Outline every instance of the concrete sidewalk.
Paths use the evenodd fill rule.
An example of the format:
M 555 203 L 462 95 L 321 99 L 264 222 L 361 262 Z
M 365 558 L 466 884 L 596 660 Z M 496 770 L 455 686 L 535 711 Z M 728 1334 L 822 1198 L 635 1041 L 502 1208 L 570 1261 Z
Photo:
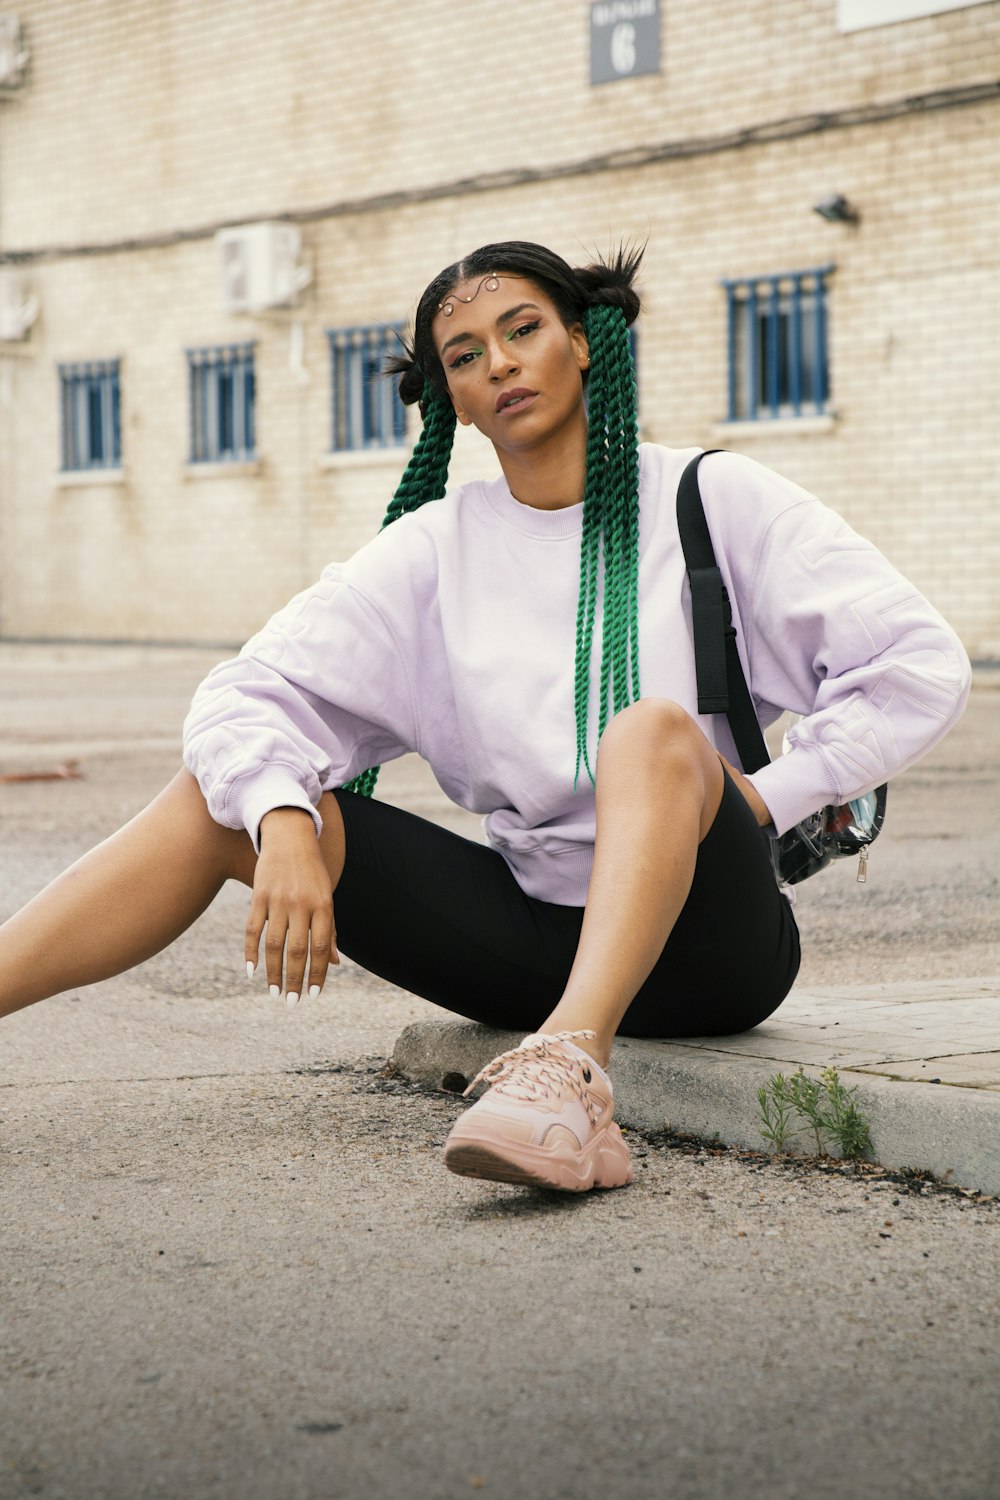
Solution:
M 394 1048 L 413 1076 L 468 1075 L 510 1039 L 461 1024 L 345 960 L 318 1000 L 292 1010 L 266 1002 L 263 975 L 248 983 L 242 961 L 248 892 L 230 884 L 187 934 L 136 970 L 17 1013 L 0 1025 L 0 1330 L 0 1496 L 52 1500 L 371 1500 L 466 1500 L 472 1493 L 641 1500 L 845 1500 L 979 1500 L 1000 1495 L 997 1201 L 872 1170 L 854 1174 L 634 1137 L 635 1181 L 626 1192 L 560 1196 L 458 1177 L 441 1168 L 441 1147 L 461 1106 L 455 1093 L 418 1090 L 381 1072 Z M 1000 794 L 1000 691 L 985 690 L 934 756 L 898 781 L 867 886 L 836 866 L 800 889 L 803 964 L 795 992 L 767 1026 L 732 1041 L 620 1044 L 614 1068 L 622 1114 L 633 1123 L 759 1142 L 755 1088 L 775 1071 L 834 1063 L 864 1094 L 879 1154 L 988 1185 L 980 1126 L 996 1127 L 996 1072 L 970 1080 L 963 1063 L 1000 1046 L 996 987 L 964 976 L 1000 974 L 1000 850 L 988 814 Z M 178 724 L 213 652 L 0 646 L 0 773 L 43 773 L 76 758 L 81 779 L 0 784 L 0 917 L 15 910 L 66 865 L 144 806 L 176 769 Z M 412 761 L 385 767 L 378 794 L 475 838 L 478 820 L 446 803 L 424 767 Z
M 888 1167 L 915 1167 L 981 1191 L 1000 1194 L 1000 979 L 965 976 L 1000 974 L 996 896 L 1000 877 L 1000 853 L 988 815 L 1000 789 L 996 749 L 1000 736 L 1000 672 L 978 669 L 970 706 L 958 727 L 926 760 L 893 783 L 888 830 L 875 847 L 869 884 L 858 886 L 849 860 L 797 888 L 797 915 L 803 931 L 803 965 L 796 988 L 772 1020 L 743 1036 L 664 1042 L 618 1041 L 613 1066 L 618 1118 L 635 1129 L 675 1131 L 765 1150 L 757 1092 L 775 1074 L 835 1067 L 870 1121 L 875 1157 Z M 179 727 L 195 686 L 221 653 L 212 649 L 0 644 L 0 675 L 8 717 L 0 750 L 0 772 L 49 770 L 61 760 L 79 758 L 84 779 L 3 787 L 0 886 L 11 912 L 75 856 L 137 811 L 174 771 Z M 466 1078 L 516 1038 L 460 1022 L 422 1021 L 406 1026 L 395 1047 L 395 1063 L 406 1076 L 437 1087 L 449 1072 Z M 413 756 L 384 767 L 378 795 L 470 838 L 483 838 L 479 819 L 447 803 L 426 766 Z M 237 892 L 227 919 L 223 900 L 198 924 L 203 976 L 227 960 L 245 915 Z M 121 1027 L 137 1036 L 135 1066 L 148 1073 L 157 1038 L 145 1009 Z M 72 1030 L 62 1036 L 59 1059 L 75 1077 L 93 1067 L 93 1047 L 83 1040 L 70 1059 Z M 381 985 L 378 1000 L 404 1025 L 420 1002 Z M 171 952 L 146 967 L 145 976 L 170 975 L 184 959 Z M 828 987 L 829 975 L 849 975 L 851 985 Z M 226 1066 L 222 1044 L 213 1066 Z
M 805 989 L 794 992 L 772 1020 L 743 1035 L 664 1042 L 622 1038 L 615 1044 L 611 1071 L 615 1086 L 617 1118 L 623 1126 L 646 1132 L 665 1129 L 768 1152 L 774 1148 L 763 1136 L 758 1090 L 780 1071 L 786 1076 L 800 1067 L 811 1077 L 832 1065 L 870 1123 L 874 1158 L 887 1167 L 916 1169 L 989 1194 L 1000 1194 L 1000 978 Z M 466 1023 L 421 1022 L 407 1026 L 396 1044 L 393 1063 L 409 1079 L 435 1087 L 462 1088 L 491 1057 L 517 1043 L 519 1036 Z

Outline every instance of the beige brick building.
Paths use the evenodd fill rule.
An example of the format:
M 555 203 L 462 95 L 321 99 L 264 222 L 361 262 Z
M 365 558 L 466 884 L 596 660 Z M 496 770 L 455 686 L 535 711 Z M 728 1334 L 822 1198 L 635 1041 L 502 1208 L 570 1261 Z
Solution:
M 404 323 L 429 276 L 476 244 L 509 237 L 539 239 L 577 261 L 623 237 L 648 241 L 637 348 L 643 437 L 670 444 L 738 447 L 818 492 L 886 550 L 957 626 L 974 657 L 1000 658 L 1000 0 L 606 0 L 518 0 L 501 7 L 474 0 L 239 0 L 20 0 L 18 32 L 0 30 L 0 634 L 10 637 L 238 642 L 333 557 L 347 555 L 376 529 L 406 455 L 391 424 L 360 432 L 361 448 L 335 452 L 330 331 Z M 310 280 L 291 305 L 227 312 L 220 294 L 219 230 L 268 221 L 295 227 Z M 199 454 L 198 421 L 242 423 L 250 390 L 221 351 L 252 344 L 254 431 L 212 432 Z M 475 437 L 462 432 L 452 472 L 456 480 L 497 466 Z M 610 45 L 611 81 L 591 83 L 596 56 Z M 203 390 L 187 351 L 212 351 Z M 823 199 L 838 199 L 833 222 L 812 210 Z M 810 382 L 821 364 L 827 381 L 817 402 Z M 660 51 L 641 51 L 658 22 Z

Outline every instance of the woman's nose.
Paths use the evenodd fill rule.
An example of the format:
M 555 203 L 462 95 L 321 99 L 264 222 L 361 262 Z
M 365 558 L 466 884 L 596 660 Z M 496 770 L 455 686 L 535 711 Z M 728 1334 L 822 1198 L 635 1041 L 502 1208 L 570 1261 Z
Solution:
M 507 344 L 498 344 L 492 348 L 490 354 L 489 373 L 491 380 L 501 380 L 518 368 L 517 360 L 513 357 L 512 349 Z

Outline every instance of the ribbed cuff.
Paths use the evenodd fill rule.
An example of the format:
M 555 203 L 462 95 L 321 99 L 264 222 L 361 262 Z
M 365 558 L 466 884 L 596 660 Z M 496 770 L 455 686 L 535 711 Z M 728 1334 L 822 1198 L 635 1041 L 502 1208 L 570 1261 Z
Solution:
M 770 811 L 775 831 L 779 836 L 827 804 L 838 800 L 838 791 L 830 785 L 828 768 L 821 756 L 811 750 L 793 749 L 747 777 L 762 798 Z
M 279 807 L 299 808 L 311 814 L 318 837 L 322 830 L 322 820 L 300 784 L 287 768 L 280 766 L 267 766 L 255 774 L 239 782 L 231 797 L 239 806 L 241 819 L 258 853 L 260 853 L 260 823 L 267 813 Z

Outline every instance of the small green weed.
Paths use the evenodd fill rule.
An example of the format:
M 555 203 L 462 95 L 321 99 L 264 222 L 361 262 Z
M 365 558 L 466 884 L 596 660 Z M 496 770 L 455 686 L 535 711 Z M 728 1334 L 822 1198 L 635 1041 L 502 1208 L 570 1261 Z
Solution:
M 824 1141 L 832 1140 L 843 1158 L 858 1159 L 872 1153 L 872 1144 L 868 1122 L 853 1098 L 857 1088 L 844 1088 L 835 1067 L 824 1068 L 819 1079 L 811 1078 L 800 1068 L 787 1079 L 779 1072 L 757 1091 L 761 1112 L 761 1131 L 777 1152 L 782 1152 L 791 1137 L 810 1131 L 814 1136 L 817 1155 L 828 1155 Z

